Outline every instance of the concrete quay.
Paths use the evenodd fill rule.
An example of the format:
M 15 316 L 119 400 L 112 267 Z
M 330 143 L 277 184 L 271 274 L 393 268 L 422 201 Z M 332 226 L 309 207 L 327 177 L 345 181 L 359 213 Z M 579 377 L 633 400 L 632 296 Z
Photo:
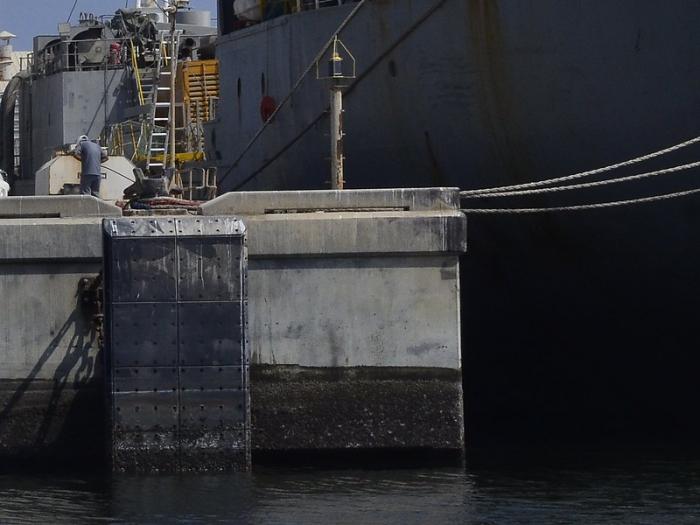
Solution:
M 202 206 L 204 216 L 238 216 L 248 227 L 248 309 L 251 356 L 252 445 L 254 450 L 429 449 L 462 452 L 464 436 L 460 327 L 459 255 L 466 250 L 466 218 L 458 210 L 457 189 L 427 189 L 228 193 Z M 102 361 L 89 305 L 84 305 L 78 288 L 82 278 L 94 278 L 102 271 L 102 218 L 120 216 L 121 210 L 88 197 L 32 198 L 29 208 L 16 198 L 0 199 L 0 292 L 7 302 L 0 324 L 4 335 L 0 342 L 0 457 L 19 459 L 51 456 L 69 459 L 104 455 L 105 398 Z

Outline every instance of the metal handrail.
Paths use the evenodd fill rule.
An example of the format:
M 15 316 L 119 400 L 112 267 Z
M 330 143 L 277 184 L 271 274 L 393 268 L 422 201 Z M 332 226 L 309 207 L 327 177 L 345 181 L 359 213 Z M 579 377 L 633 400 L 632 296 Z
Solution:
M 48 75 L 68 71 L 83 71 L 100 70 L 105 68 L 112 69 L 120 69 L 125 68 L 128 39 L 87 39 L 83 40 L 66 40 L 47 47 L 34 55 L 31 66 L 33 75 Z M 111 44 L 119 44 L 117 53 Z
M 137 53 L 132 39 L 128 38 L 131 55 L 131 61 L 137 85 L 137 90 L 139 102 L 141 106 L 145 106 L 145 100 L 140 71 L 138 64 Z
M 288 14 L 293 14 L 306 11 L 322 9 L 328 7 L 335 7 L 359 1 L 357 0 L 259 0 L 259 4 L 261 17 L 261 21 L 264 21 Z
M 307 10 L 314 10 L 326 7 L 330 7 L 342 5 L 344 3 L 349 3 L 357 0 L 350 0 L 346 1 L 342 0 L 286 0 L 287 4 L 291 4 L 291 12 L 299 12 Z M 280 0 L 271 0 L 269 3 L 279 2 Z M 263 0 L 263 4 L 267 2 Z M 281 0 L 281 1 L 285 2 L 285 0 Z

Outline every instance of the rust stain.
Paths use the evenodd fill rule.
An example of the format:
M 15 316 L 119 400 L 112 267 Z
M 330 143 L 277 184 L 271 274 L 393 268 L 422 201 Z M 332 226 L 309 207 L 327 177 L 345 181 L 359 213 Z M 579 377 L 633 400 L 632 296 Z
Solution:
M 435 153 L 432 140 L 429 131 L 425 130 L 424 132 L 426 147 L 431 166 L 431 179 L 432 185 L 439 187 L 440 186 L 447 186 L 448 184 L 443 172 L 440 167 L 439 162 Z
M 531 164 L 523 144 L 524 135 L 515 110 L 518 99 L 509 76 L 498 0 L 467 0 L 468 48 L 472 50 L 479 80 L 478 88 L 479 106 L 482 111 L 485 124 L 491 137 L 495 153 L 508 176 L 509 180 L 523 181 L 528 179 L 527 175 Z

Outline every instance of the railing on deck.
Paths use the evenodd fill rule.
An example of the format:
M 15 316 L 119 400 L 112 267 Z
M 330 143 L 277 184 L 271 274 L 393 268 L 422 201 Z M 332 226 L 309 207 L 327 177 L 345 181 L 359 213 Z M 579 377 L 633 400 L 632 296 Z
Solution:
M 120 69 L 124 68 L 127 58 L 128 45 L 124 39 L 105 39 L 89 40 L 72 40 L 62 41 L 48 47 L 34 55 L 31 66 L 34 75 L 48 75 L 68 71 L 86 71 L 108 69 Z
M 239 17 L 238 23 L 233 24 L 234 29 L 240 28 L 263 21 L 272 19 L 281 16 L 306 11 L 339 6 L 346 4 L 357 2 L 359 0 L 258 0 L 257 5 L 249 8 L 247 12 L 248 16 Z
M 342 5 L 344 3 L 349 3 L 348 1 L 338 0 L 293 0 L 294 8 L 296 12 L 304 10 L 315 9 L 319 9 L 323 7 L 326 7 Z
M 29 53 L 25 56 L 20 56 L 19 59 L 19 71 L 21 72 L 29 70 L 31 68 L 33 59 L 33 53 Z

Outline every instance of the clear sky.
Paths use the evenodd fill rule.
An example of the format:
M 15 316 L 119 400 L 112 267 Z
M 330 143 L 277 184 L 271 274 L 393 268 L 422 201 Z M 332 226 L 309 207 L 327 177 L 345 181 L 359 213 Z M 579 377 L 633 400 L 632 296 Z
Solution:
M 57 24 L 66 20 L 75 0 L 0 0 L 0 31 L 5 30 L 19 36 L 13 42 L 14 50 L 31 50 L 33 36 L 41 34 L 57 34 Z M 77 0 L 72 20 L 76 22 L 80 12 L 86 12 L 96 14 L 112 14 L 116 9 L 135 5 L 135 0 Z M 191 0 L 190 4 L 192 8 L 212 11 L 212 17 L 216 17 L 216 0 Z

